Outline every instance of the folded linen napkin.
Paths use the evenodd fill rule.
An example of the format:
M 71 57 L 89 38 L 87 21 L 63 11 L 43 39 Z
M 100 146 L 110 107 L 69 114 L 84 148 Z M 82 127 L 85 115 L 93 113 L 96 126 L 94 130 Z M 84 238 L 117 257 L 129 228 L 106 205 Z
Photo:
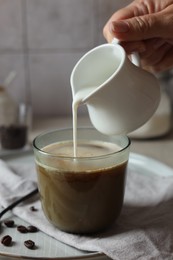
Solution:
M 105 232 L 90 236 L 83 236 L 70 234 L 60 231 L 50 224 L 45 217 L 41 209 L 40 201 L 37 200 L 31 203 L 26 202 L 13 209 L 13 213 L 33 225 L 37 226 L 42 231 L 60 241 L 82 250 L 103 252 L 109 257 L 116 260 L 149 260 L 153 259 L 162 260 L 168 260 L 173 259 L 173 175 L 168 176 L 146 175 L 136 171 L 135 167 L 131 167 L 129 163 L 128 171 L 124 205 L 121 216 L 115 224 L 110 229 Z M 0 160 L 0 204 L 5 207 L 37 186 L 36 175 L 34 162 L 16 164 L 10 167 L 4 161 Z M 40 210 L 31 215 L 30 207 L 31 205 Z

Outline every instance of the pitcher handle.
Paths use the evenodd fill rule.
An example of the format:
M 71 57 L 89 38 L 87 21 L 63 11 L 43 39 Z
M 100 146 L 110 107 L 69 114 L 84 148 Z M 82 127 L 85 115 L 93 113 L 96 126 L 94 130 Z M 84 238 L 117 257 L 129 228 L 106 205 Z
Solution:
M 135 65 L 139 67 L 140 67 L 140 58 L 138 53 L 136 52 L 135 52 L 131 54 L 130 57 L 131 62 Z M 112 44 L 119 44 L 120 42 L 118 39 L 114 38 L 113 37 Z

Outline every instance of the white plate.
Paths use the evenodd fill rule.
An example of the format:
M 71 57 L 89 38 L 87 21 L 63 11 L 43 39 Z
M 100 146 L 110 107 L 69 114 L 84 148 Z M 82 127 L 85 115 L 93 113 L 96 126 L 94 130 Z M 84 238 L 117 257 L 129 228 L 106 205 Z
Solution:
M 131 153 L 129 164 L 130 169 L 136 169 L 136 171 L 142 174 L 148 175 L 150 176 L 154 174 L 154 175 L 161 176 L 172 176 L 173 174 L 173 169 L 170 167 L 156 160 L 142 155 Z
M 104 260 L 109 259 L 104 254 L 96 253 L 90 253 L 86 252 L 73 248 L 54 239 L 48 236 L 40 231 L 36 233 L 22 234 L 18 232 L 16 228 L 9 228 L 5 227 L 2 222 L 0 232 L 0 239 L 7 234 L 11 235 L 14 241 L 14 246 L 6 247 L 0 244 L 0 259 L 4 260 L 7 259 L 33 259 L 37 260 L 41 259 L 43 260 L 47 259 L 68 260 L 76 259 L 81 260 L 85 259 L 94 260 Z M 168 176 L 173 175 L 173 170 L 167 166 L 162 163 L 150 158 L 132 153 L 130 156 L 129 165 L 130 170 L 134 169 L 141 174 L 153 175 L 153 174 L 157 175 Z M 33 163 L 33 155 L 29 152 L 22 155 L 12 155 L 3 157 L 9 164 L 13 166 L 21 161 L 23 163 Z M 33 240 L 39 247 L 34 250 L 30 250 L 25 247 L 23 241 L 29 239 Z M 8 213 L 3 218 L 11 218 L 15 220 L 16 225 L 29 225 L 19 218 Z

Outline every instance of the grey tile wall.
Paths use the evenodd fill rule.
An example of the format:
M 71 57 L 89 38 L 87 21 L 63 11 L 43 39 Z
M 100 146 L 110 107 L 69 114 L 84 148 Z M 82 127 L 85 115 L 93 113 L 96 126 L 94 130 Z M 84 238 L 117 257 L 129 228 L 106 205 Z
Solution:
M 94 7 L 93 9 L 94 1 L 92 0 L 48 0 L 27 0 L 27 15 L 28 37 L 28 49 L 37 49 L 41 50 L 52 49 L 59 49 L 63 50 L 76 49 L 82 49 L 92 47 L 94 44 L 94 35 L 95 29 L 93 25 L 97 23 L 97 20 L 94 14 Z
M 67 115 L 71 114 L 71 105 L 72 99 L 70 85 L 69 80 L 72 69 L 75 63 L 83 53 L 78 53 L 66 52 L 62 53 L 58 52 L 54 53 L 35 53 L 30 54 L 29 59 L 31 83 L 32 102 L 33 106 L 33 111 L 39 115 L 45 114 L 46 115 Z
M 17 71 L 17 76 L 8 88 L 14 98 L 20 101 L 24 99 L 32 103 L 33 116 L 50 116 L 54 115 L 61 116 L 71 114 L 71 105 L 72 99 L 70 85 L 70 74 L 75 64 L 84 53 L 95 46 L 105 41 L 102 35 L 102 30 L 105 23 L 113 13 L 114 11 L 130 2 L 130 0 L 35 0 L 0 0 L 0 83 L 2 85 L 5 78 L 11 70 Z
M 23 35 L 22 14 L 22 8 L 21 1 L 19 0 L 1 0 L 0 3 L 0 51 L 11 51 L 13 50 L 18 51 L 16 50 L 21 51 L 23 48 Z

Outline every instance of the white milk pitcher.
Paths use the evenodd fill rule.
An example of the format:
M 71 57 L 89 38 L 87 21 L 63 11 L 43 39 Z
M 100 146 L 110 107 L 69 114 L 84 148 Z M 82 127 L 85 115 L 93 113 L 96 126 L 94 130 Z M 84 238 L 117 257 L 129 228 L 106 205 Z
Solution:
M 73 99 L 79 98 L 81 104 L 86 104 L 89 114 L 91 122 L 97 130 L 107 135 L 127 134 L 142 126 L 153 114 L 157 108 L 160 100 L 160 88 L 157 80 L 153 75 L 137 66 L 138 61 L 136 56 L 132 54 L 132 61 L 137 64 L 135 66 L 127 56 L 124 49 L 118 43 L 113 43 L 109 44 L 103 44 L 91 50 L 82 57 L 75 66 L 71 75 L 71 83 Z

